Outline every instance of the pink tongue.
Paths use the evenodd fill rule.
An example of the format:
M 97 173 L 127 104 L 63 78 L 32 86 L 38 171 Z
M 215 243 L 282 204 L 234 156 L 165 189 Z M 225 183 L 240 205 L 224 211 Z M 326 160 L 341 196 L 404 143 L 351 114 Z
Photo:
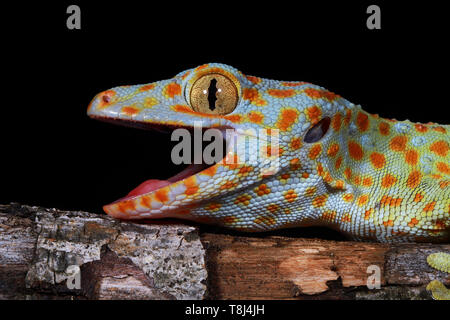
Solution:
M 181 172 L 167 180 L 150 179 L 145 181 L 128 193 L 125 197 L 115 201 L 116 202 L 122 201 L 133 197 L 148 193 L 153 191 L 164 187 L 176 182 L 184 179 L 199 172 L 208 166 L 200 164 L 191 164 Z
M 166 186 L 171 184 L 172 183 L 166 180 L 149 179 L 151 180 L 147 180 L 142 183 L 137 187 L 128 193 L 126 197 L 129 198 L 127 197 L 137 196 L 143 194 L 148 193 L 154 190 L 159 189 Z

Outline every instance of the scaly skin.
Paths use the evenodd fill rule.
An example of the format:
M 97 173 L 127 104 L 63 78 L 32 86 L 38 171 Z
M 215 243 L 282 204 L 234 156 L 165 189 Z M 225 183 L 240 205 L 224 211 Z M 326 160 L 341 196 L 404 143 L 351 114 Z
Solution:
M 450 273 L 450 254 L 441 252 L 431 254 L 427 257 L 427 261 L 430 266 L 440 271 Z M 437 280 L 433 280 L 427 285 L 426 289 L 431 291 L 432 297 L 436 300 L 450 300 L 450 290 L 445 287 L 443 283 Z
M 242 158 L 238 164 L 219 163 L 199 173 L 149 193 L 118 201 L 103 208 L 107 213 L 117 218 L 131 219 L 172 217 L 216 224 L 244 231 L 261 231 L 300 226 L 323 225 L 339 230 L 358 240 L 374 240 L 382 242 L 427 242 L 448 241 L 450 230 L 450 144 L 450 125 L 422 124 L 386 119 L 370 114 L 341 97 L 318 86 L 304 82 L 288 82 L 269 80 L 245 75 L 232 67 L 220 64 L 207 64 L 181 73 L 170 79 L 149 84 L 117 87 L 98 94 L 88 107 L 88 114 L 92 117 L 110 121 L 144 124 L 192 127 L 195 121 L 202 121 L 204 127 L 235 128 L 238 148 L 242 148 L 245 139 L 256 145 L 258 137 L 246 134 L 247 129 L 277 129 L 279 133 L 279 158 L 280 170 L 271 173 L 268 169 L 274 158 L 276 151 L 270 145 L 260 149 L 260 158 L 257 163 L 246 163 Z M 214 115 L 195 112 L 190 105 L 190 88 L 199 77 L 212 73 L 223 74 L 237 87 L 239 99 L 235 110 L 225 115 Z M 309 143 L 304 139 L 308 131 L 327 117 L 331 119 L 330 127 L 319 141 Z M 226 159 L 236 159 L 235 154 L 230 150 Z

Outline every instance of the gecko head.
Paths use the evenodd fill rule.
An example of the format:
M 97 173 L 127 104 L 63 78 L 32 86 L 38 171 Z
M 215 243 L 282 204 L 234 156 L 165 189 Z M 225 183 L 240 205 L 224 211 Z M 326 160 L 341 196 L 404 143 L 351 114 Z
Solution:
M 214 162 L 194 163 L 173 177 L 164 180 L 150 179 L 131 191 L 127 196 L 103 207 L 105 211 L 112 216 L 130 219 L 176 217 L 209 222 L 213 212 L 217 218 L 212 222 L 250 229 L 260 229 L 256 224 L 264 225 L 271 222 L 263 219 L 249 227 L 248 221 L 240 224 L 239 219 L 230 218 L 231 213 L 255 209 L 250 200 L 260 197 L 264 206 L 295 197 L 286 198 L 286 192 L 291 195 L 299 193 L 300 179 L 312 182 L 310 175 L 317 172 L 317 158 L 309 154 L 316 144 L 327 137 L 332 119 L 343 99 L 317 86 L 304 82 L 286 82 L 270 80 L 245 75 L 234 68 L 223 64 L 211 63 L 181 72 L 173 78 L 148 84 L 116 87 L 100 93 L 93 99 L 88 108 L 88 115 L 93 118 L 118 124 L 146 129 L 163 129 L 178 130 L 178 137 L 194 132 L 198 128 L 205 139 L 225 142 L 225 151 L 218 159 L 221 149 L 216 143 Z

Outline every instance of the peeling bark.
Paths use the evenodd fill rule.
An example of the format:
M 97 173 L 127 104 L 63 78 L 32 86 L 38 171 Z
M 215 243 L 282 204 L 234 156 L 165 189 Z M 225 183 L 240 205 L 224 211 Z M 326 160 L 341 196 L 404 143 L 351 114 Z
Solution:
M 107 216 L 77 211 L 66 211 L 10 204 L 0 206 L 0 299 L 208 299 L 432 299 L 425 287 L 429 281 L 436 279 L 450 286 L 450 275 L 436 270 L 426 264 L 426 255 L 439 251 L 450 252 L 450 244 L 388 244 L 317 240 L 275 236 L 260 237 L 205 233 L 200 235 L 198 228 L 183 224 L 142 224 L 118 221 Z M 368 269 L 371 265 L 379 268 L 381 289 L 367 289 Z
M 206 290 L 205 284 L 207 275 L 204 262 L 204 249 L 194 227 L 183 225 L 147 225 L 121 222 L 107 216 L 75 211 L 68 211 L 16 205 L 2 205 L 0 211 L 0 297 L 5 299 L 34 297 L 77 298 L 112 299 L 202 299 Z M 76 284 L 73 274 L 69 270 L 75 266 L 80 267 L 80 281 L 84 286 L 68 288 L 68 280 Z

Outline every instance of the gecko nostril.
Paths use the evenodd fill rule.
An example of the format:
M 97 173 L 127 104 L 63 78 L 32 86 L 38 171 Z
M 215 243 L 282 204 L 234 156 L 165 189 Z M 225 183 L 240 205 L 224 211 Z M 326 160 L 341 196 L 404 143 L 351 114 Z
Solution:
M 111 101 L 111 97 L 109 95 L 105 94 L 102 96 L 102 101 L 105 103 L 109 103 Z

